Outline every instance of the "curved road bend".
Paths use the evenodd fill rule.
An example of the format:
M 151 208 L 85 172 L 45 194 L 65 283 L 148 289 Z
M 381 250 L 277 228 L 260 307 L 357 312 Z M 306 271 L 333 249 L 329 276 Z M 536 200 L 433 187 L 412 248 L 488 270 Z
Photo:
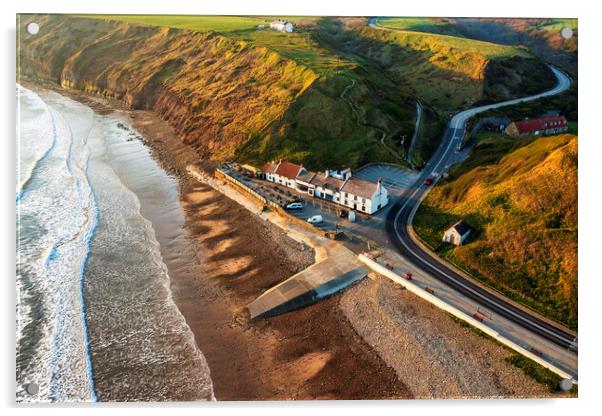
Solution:
M 441 174 L 447 169 L 455 150 L 462 142 L 464 135 L 466 122 L 470 117 L 487 110 L 515 104 L 561 93 L 570 87 L 571 81 L 569 77 L 558 69 L 550 66 L 559 81 L 555 88 L 536 95 L 469 109 L 456 114 L 449 123 L 439 147 L 425 167 L 416 181 L 388 211 L 385 226 L 389 239 L 399 252 L 415 266 L 466 296 L 478 304 L 494 312 L 560 346 L 568 348 L 575 337 L 572 333 L 539 317 L 536 313 L 508 302 L 503 295 L 486 289 L 437 260 L 424 248 L 413 240 L 410 234 L 412 220 L 421 201 L 432 187 L 424 185 L 423 180 L 435 173 Z M 439 180 L 440 174 L 434 181 Z

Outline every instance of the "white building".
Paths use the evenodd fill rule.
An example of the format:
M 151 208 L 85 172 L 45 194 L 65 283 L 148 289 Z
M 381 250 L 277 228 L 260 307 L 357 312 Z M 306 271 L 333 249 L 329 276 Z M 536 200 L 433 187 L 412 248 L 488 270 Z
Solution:
M 460 220 L 447 229 L 444 233 L 443 238 L 443 242 L 451 243 L 457 246 L 462 245 L 469 236 L 471 232 L 470 226 L 464 222 L 465 221 Z
M 263 169 L 266 180 L 293 188 L 300 192 L 342 205 L 352 210 L 372 214 L 379 210 L 388 204 L 388 193 L 380 178 L 376 183 L 353 177 L 350 169 L 344 169 L 328 170 L 318 173 L 308 171 L 303 166 L 280 160 L 280 161 L 266 164 Z
M 286 161 L 278 160 L 280 161 L 266 164 L 263 169 L 265 175 L 265 179 L 272 182 L 281 184 L 294 189 L 297 189 L 297 185 L 295 180 L 300 174 L 307 173 L 307 170 L 302 165 L 298 165 Z
M 322 173 L 315 173 L 309 172 L 296 178 L 297 189 L 310 195 L 339 204 L 356 211 L 372 214 L 379 210 L 388 204 L 388 193 L 380 178 L 376 183 L 352 177 L 351 169 L 327 170 Z
M 270 23 L 270 28 L 277 31 L 290 33 L 293 32 L 293 24 L 289 22 L 282 20 L 277 20 Z

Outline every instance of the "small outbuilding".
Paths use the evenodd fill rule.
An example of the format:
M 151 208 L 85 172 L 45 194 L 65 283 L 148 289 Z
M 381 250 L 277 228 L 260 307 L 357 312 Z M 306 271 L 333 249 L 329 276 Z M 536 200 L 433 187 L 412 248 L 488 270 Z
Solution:
M 467 223 L 462 220 L 460 220 L 447 229 L 444 233 L 443 237 L 443 241 L 458 246 L 463 244 L 469 236 L 471 232 L 471 228 Z

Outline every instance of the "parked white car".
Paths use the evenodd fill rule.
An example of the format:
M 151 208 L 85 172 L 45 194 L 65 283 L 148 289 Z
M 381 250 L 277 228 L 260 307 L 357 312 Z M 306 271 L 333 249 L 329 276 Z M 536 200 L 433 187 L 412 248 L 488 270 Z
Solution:
M 307 222 L 313 224 L 318 224 L 323 222 L 323 219 L 321 215 L 316 215 L 309 218 L 308 218 Z
M 285 209 L 290 210 L 299 210 L 303 209 L 303 204 L 300 202 L 294 202 L 285 206 Z

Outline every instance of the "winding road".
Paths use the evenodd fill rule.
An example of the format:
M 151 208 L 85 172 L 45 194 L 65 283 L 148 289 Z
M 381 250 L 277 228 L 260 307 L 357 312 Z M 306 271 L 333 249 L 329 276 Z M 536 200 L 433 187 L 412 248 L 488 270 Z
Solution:
M 412 160 L 415 146 L 420 129 L 421 121 L 423 110 L 421 103 L 418 101 L 416 101 L 416 120 L 414 133 L 410 143 L 406 158 L 407 162 L 411 164 L 413 168 L 415 168 Z
M 517 324 L 529 331 L 535 333 L 564 348 L 569 348 L 575 337 L 574 333 L 538 315 L 529 309 L 519 306 L 508 300 L 502 295 L 485 287 L 437 259 L 425 248 L 415 240 L 411 223 L 415 213 L 423 199 L 431 188 L 423 183 L 425 179 L 436 173 L 435 183 L 447 169 L 457 148 L 461 145 L 465 132 L 466 121 L 471 117 L 487 110 L 511 105 L 561 93 L 569 88 L 571 84 L 570 78 L 560 70 L 550 66 L 558 81 L 557 85 L 552 89 L 536 95 L 468 109 L 460 112 L 453 116 L 445 132 L 440 146 L 422 171 L 415 184 L 409 188 L 389 210 L 386 219 L 386 231 L 391 242 L 400 253 L 415 266 L 456 290 L 479 305 L 489 309 Z

